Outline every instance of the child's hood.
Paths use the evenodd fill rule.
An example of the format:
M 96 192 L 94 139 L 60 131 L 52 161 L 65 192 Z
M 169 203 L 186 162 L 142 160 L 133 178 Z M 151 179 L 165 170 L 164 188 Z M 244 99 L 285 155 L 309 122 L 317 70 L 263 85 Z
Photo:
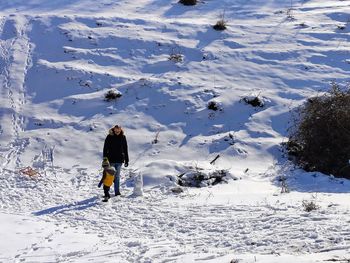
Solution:
M 114 167 L 112 166 L 108 166 L 110 167 L 106 167 L 104 170 L 108 173 L 112 175 L 115 175 L 116 171 Z

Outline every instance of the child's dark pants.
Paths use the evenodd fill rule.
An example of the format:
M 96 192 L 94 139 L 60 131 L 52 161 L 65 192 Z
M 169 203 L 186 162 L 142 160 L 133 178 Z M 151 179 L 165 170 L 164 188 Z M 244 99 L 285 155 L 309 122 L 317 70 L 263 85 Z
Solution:
M 103 188 L 105 196 L 105 197 L 110 198 L 110 194 L 109 193 L 110 187 L 104 185 Z

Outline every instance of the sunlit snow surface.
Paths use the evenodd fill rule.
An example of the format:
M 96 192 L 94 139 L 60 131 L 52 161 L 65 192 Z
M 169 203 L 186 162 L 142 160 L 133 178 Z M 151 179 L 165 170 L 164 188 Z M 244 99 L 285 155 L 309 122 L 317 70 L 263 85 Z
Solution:
M 332 80 L 344 86 L 350 80 L 349 33 L 350 1 L 330 0 L 292 1 L 273 0 L 201 1 L 195 6 L 183 6 L 176 1 L 158 0 L 121 1 L 61 0 L 2 0 L 0 7 L 0 262 L 231 262 L 320 262 L 350 259 L 349 194 L 350 182 L 317 173 L 307 173 L 292 166 L 283 153 L 281 143 L 286 142 L 291 121 L 296 117 L 292 112 L 308 98 L 329 90 Z M 102 189 L 96 188 L 100 178 L 103 142 L 109 128 L 116 124 L 123 125 L 129 144 L 130 166 L 122 170 L 122 197 L 114 197 L 106 204 L 101 202 Z M 200 189 L 184 189 L 184 193 L 174 194 L 171 189 L 177 186 L 171 180 L 189 169 L 208 171 L 223 169 L 230 173 L 228 183 Z M 133 197 L 133 177 L 143 175 L 144 197 Z M 228 26 L 227 30 L 219 32 L 211 28 L 223 14 Z M 122 97 L 113 102 L 106 102 L 103 97 L 110 89 L 120 93 Z M 254 108 L 243 100 L 256 96 L 264 102 L 264 106 Z M 41 174 L 30 178 L 18 171 L 28 165 Z M 315 202 L 319 208 L 309 213 L 304 211 L 302 204 L 304 200 Z M 285 176 L 290 193 L 281 193 L 280 176 Z M 216 102 L 218 111 L 208 109 L 209 102 Z M 179 61 L 170 60 L 172 55 L 181 55 Z M 208 163 L 220 155 L 213 165 Z

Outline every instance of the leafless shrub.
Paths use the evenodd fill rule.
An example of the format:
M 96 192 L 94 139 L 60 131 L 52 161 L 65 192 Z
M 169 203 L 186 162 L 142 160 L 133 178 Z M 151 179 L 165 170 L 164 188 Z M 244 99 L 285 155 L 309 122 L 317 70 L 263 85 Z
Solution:
M 307 171 L 318 171 L 327 174 L 331 174 L 337 177 L 341 177 L 350 178 L 350 163 L 349 165 L 350 156 L 350 86 L 342 90 L 338 84 L 333 83 L 330 92 L 323 95 L 311 98 L 298 110 L 299 119 L 294 122 L 290 133 L 289 140 L 286 144 L 286 148 L 289 155 L 298 165 Z
M 179 3 L 180 3 L 187 6 L 196 5 L 198 1 L 196 0 L 180 0 Z
M 179 47 L 174 47 L 176 48 L 172 48 L 172 50 L 170 54 L 168 59 L 173 62 L 178 63 L 183 61 L 183 54 L 181 54 Z
M 286 15 L 287 13 L 287 19 L 290 20 L 295 20 L 294 13 L 293 15 L 293 10 L 294 9 L 291 8 L 287 9 Z
M 169 59 L 170 60 L 176 63 L 184 61 L 183 60 L 183 55 L 181 54 L 170 54 Z
M 279 177 L 279 180 L 281 184 L 281 193 L 288 193 L 290 192 L 288 187 L 286 177 L 283 175 Z
M 160 131 L 159 129 L 156 133 L 155 138 L 152 142 L 152 144 L 157 144 L 159 141 L 159 135 Z
M 303 200 L 302 203 L 303 209 L 307 212 L 309 212 L 319 209 L 319 206 L 314 202 L 316 201 L 310 200 L 312 201 Z
M 217 22 L 213 27 L 214 29 L 218 31 L 222 31 L 226 29 L 227 29 L 227 21 L 225 21 L 225 14 L 224 11 L 221 15 L 220 19 Z
M 109 101 L 107 102 L 114 100 L 115 100 L 121 97 L 122 95 L 122 94 L 113 90 L 109 90 L 105 95 L 104 98 L 105 96 L 105 101 Z
M 293 0 L 291 0 L 290 3 L 290 7 L 288 8 L 286 14 L 287 12 L 287 19 L 290 20 L 295 20 L 295 18 L 293 12 Z
M 242 99 L 245 103 L 250 105 L 254 107 L 263 107 L 264 105 L 264 103 L 262 99 L 258 96 L 247 96 Z
M 224 170 L 216 170 L 209 173 L 204 172 L 199 168 L 194 169 L 196 170 L 189 170 L 189 171 L 178 176 L 177 181 L 178 185 L 186 187 L 206 187 L 211 185 L 215 185 L 221 183 L 227 183 L 228 173 L 228 171 Z
M 217 102 L 213 101 L 210 101 L 207 106 L 208 109 L 215 111 L 219 110 L 219 106 Z
M 213 27 L 214 29 L 218 31 L 222 31 L 226 29 L 227 29 L 227 22 L 223 20 L 218 20 L 217 22 Z

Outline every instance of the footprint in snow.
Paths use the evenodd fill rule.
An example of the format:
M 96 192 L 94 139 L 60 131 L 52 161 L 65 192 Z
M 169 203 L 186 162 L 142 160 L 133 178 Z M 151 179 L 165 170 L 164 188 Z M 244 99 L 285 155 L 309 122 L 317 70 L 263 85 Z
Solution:
M 170 146 L 176 145 L 178 142 L 175 140 L 170 140 L 167 144 Z
M 157 155 L 161 152 L 158 150 L 156 150 L 152 152 L 151 155 L 155 156 L 153 155 Z

